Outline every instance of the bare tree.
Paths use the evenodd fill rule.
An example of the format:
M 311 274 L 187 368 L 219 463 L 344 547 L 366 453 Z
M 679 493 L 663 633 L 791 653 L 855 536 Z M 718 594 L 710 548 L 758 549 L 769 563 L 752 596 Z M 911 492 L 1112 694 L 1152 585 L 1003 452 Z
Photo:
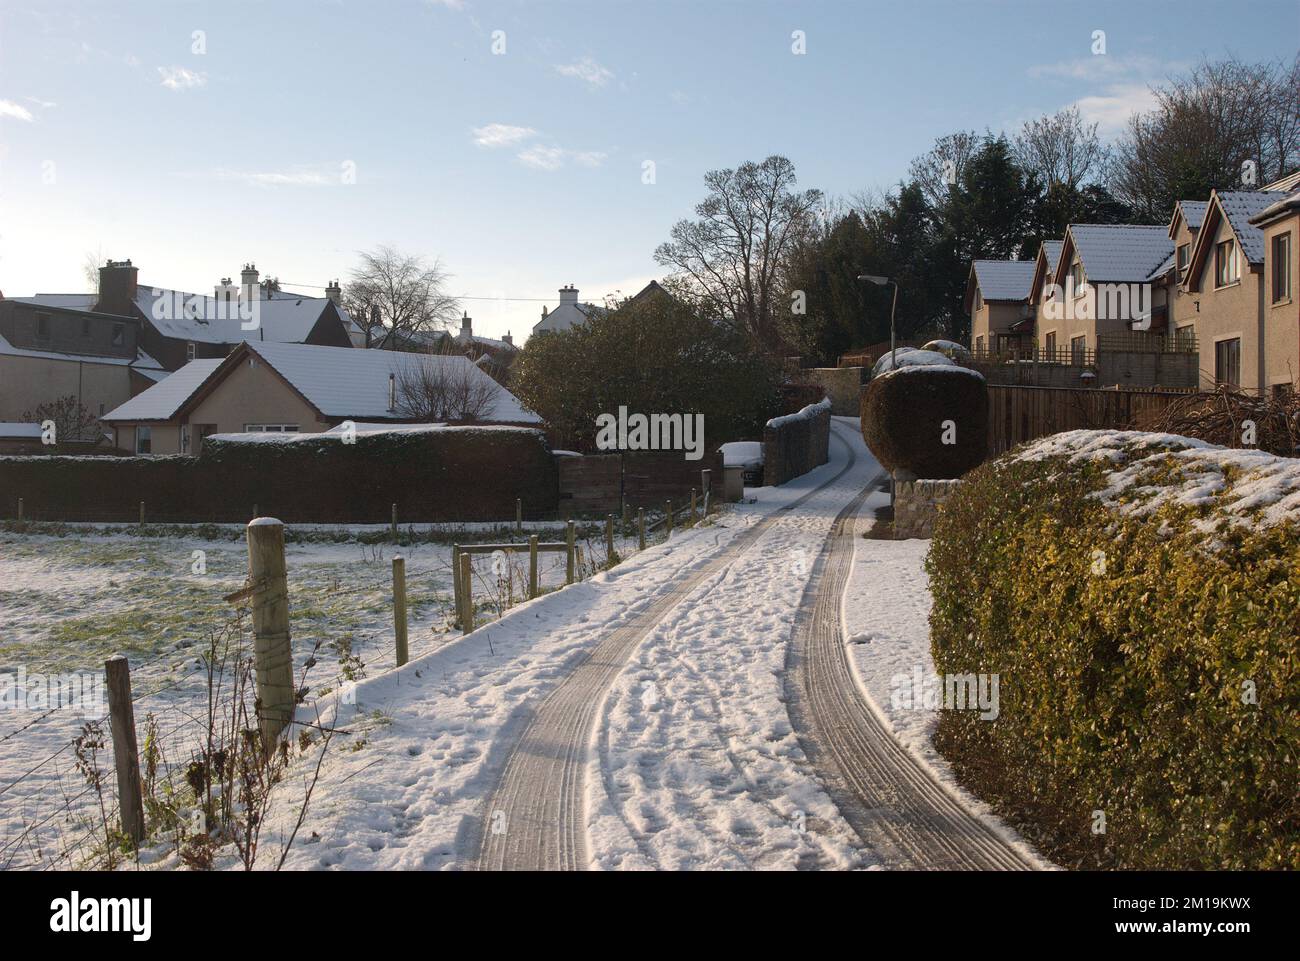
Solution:
M 1275 62 L 1247 64 L 1235 59 L 1202 62 L 1188 75 L 1152 91 L 1157 101 L 1154 110 L 1130 118 L 1128 129 L 1117 145 L 1110 173 L 1112 193 L 1149 217 L 1164 219 L 1179 198 L 1203 199 L 1211 189 L 1256 189 L 1292 171 L 1300 162 L 1300 58 L 1290 64 Z M 1245 176 L 1250 161 L 1254 166 L 1254 182 Z
M 672 227 L 669 240 L 655 250 L 656 262 L 675 271 L 679 282 L 769 349 L 779 347 L 779 326 L 775 316 L 783 261 L 792 243 L 823 199 L 819 190 L 795 191 L 796 178 L 793 164 L 787 158 L 773 155 L 759 163 L 747 162 L 734 169 L 711 171 L 704 176 L 709 195 L 694 209 L 700 220 L 681 220 Z
M 25 411 L 22 416 L 23 422 L 34 423 L 53 422 L 55 429 L 55 442 L 60 445 L 72 442 L 82 442 L 97 439 L 101 433 L 96 427 L 98 418 L 90 413 L 78 399 L 76 395 L 67 395 L 37 406 L 34 411 Z
M 1107 152 L 1098 135 L 1098 123 L 1085 124 L 1076 105 L 1056 113 L 1026 122 L 1012 143 L 1013 153 L 1018 164 L 1027 172 L 1036 174 L 1045 187 L 1063 186 L 1073 191 L 1103 174 Z
M 458 314 L 459 302 L 444 290 L 448 276 L 436 259 L 431 265 L 421 256 L 404 254 L 391 247 L 379 246 L 372 251 L 361 252 L 360 261 L 344 291 L 345 304 L 353 318 L 366 334 L 366 346 L 391 347 L 398 336 L 445 329 Z
M 492 412 L 498 395 L 498 384 L 465 358 L 457 355 L 416 354 L 395 376 L 397 410 L 403 417 L 424 422 L 450 421 L 471 422 L 482 420 Z
M 931 150 L 913 160 L 909 166 L 909 178 L 919 185 L 926 200 L 930 206 L 937 209 L 943 206 L 947 199 L 949 188 L 961 182 L 962 175 L 968 162 L 983 146 L 986 138 L 972 131 L 959 131 L 939 138 Z

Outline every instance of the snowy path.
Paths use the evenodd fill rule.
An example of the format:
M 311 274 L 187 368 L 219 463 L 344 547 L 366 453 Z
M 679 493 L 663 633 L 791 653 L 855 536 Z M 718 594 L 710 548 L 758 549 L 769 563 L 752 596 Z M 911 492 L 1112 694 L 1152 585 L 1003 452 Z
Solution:
M 673 579 L 669 587 L 633 619 L 612 631 L 539 707 L 508 758 L 502 776 L 482 814 L 480 869 L 579 870 L 589 866 L 585 804 L 588 751 L 597 712 L 604 702 L 610 685 L 623 669 L 631 652 L 659 626 L 659 621 L 744 556 L 772 525 L 810 500 L 824 488 L 832 484 L 854 465 L 851 456 L 838 473 L 766 517 L 727 544 L 706 564 Z
M 891 867 L 909 869 L 1027 870 L 1031 865 L 1002 836 L 956 801 L 911 752 L 904 748 L 860 692 L 848 656 L 841 615 L 844 590 L 854 558 L 855 516 L 871 490 L 865 489 L 837 515 L 826 551 L 818 559 L 803 599 L 787 663 L 790 717 L 806 752 L 841 813 L 864 843 Z

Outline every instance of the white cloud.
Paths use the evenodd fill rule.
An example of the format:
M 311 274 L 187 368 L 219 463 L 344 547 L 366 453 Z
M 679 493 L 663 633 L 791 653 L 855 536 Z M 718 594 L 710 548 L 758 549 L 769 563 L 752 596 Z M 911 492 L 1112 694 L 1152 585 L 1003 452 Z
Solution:
M 157 67 L 162 85 L 173 90 L 179 90 L 190 89 L 204 86 L 207 81 L 206 73 L 193 71 L 179 66 Z
M 606 153 L 598 151 L 576 151 L 570 153 L 573 160 L 578 164 L 589 167 L 597 167 L 601 165 L 607 157 Z
M 221 167 L 206 171 L 175 174 L 188 179 L 208 179 L 264 188 L 271 188 L 284 186 L 317 187 L 338 185 L 344 183 L 339 167 L 322 164 L 295 166 L 280 170 L 249 171 Z
M 12 101 L 0 99 L 0 117 L 6 117 L 28 122 L 32 122 L 36 119 L 31 112 L 24 107 Z
M 536 131 L 529 127 L 508 125 L 497 123 L 491 123 L 472 130 L 475 144 L 481 147 L 492 148 L 515 145 L 535 135 Z
M 464 0 L 426 0 L 426 3 L 433 6 L 441 6 L 451 10 L 459 11 L 465 8 Z
M 517 154 L 517 158 L 526 165 L 539 169 L 548 170 L 556 170 L 564 165 L 565 152 L 562 148 L 542 145 L 535 145 Z
M 594 87 L 604 86 L 614 76 L 613 72 L 604 67 L 588 56 L 568 65 L 556 65 L 555 70 L 562 75 L 579 79 Z
M 1080 80 L 1116 80 L 1121 77 L 1132 77 L 1155 78 L 1181 68 L 1179 64 L 1143 55 L 1118 55 L 1104 54 L 1059 61 L 1052 63 L 1032 65 L 1025 70 L 1030 79 L 1053 78 Z
M 24 98 L 29 102 L 34 104 L 43 109 L 49 109 L 57 107 L 57 103 L 50 101 L 46 101 L 36 97 L 29 96 Z
M 1113 136 L 1122 132 L 1126 128 L 1130 115 L 1151 110 L 1156 104 L 1156 100 L 1147 84 L 1117 84 L 1107 88 L 1104 94 L 1086 96 L 1074 101 L 1085 123 L 1096 122 L 1102 136 Z

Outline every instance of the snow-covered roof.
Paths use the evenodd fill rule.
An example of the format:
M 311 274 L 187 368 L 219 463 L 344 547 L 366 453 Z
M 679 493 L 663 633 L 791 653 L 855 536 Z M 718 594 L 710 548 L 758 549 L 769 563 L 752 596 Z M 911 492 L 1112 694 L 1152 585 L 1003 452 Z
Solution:
M 1282 198 L 1277 191 L 1228 191 L 1216 192 L 1216 196 L 1227 219 L 1239 241 L 1242 252 L 1251 264 L 1262 264 L 1264 257 L 1263 230 L 1251 223 L 1251 219 Z
M 38 293 L 29 297 L 21 297 L 7 298 L 15 301 L 49 307 L 91 311 L 98 299 L 97 294 L 50 294 Z
M 42 428 L 40 423 L 11 422 L 0 422 L 0 438 L 9 439 L 39 439 L 42 435 Z
M 525 409 L 513 395 L 461 355 L 436 355 L 404 351 L 368 350 L 295 344 L 249 342 L 248 347 L 261 356 L 323 414 L 329 417 L 392 417 L 393 413 L 389 408 L 389 374 L 395 375 L 398 381 L 421 367 L 430 365 L 462 367 L 494 388 L 496 398 L 493 409 L 482 418 L 491 421 L 540 423 L 540 417 Z
M 329 299 L 289 295 L 277 291 L 274 298 L 254 301 L 258 328 L 244 331 L 238 302 L 223 303 L 212 297 L 141 285 L 137 289 L 135 305 L 163 336 L 201 343 L 232 344 L 247 340 L 290 343 L 303 343 L 330 303 Z
M 1068 227 L 1076 253 L 1083 263 L 1088 282 L 1144 282 L 1173 252 L 1173 243 L 1169 237 L 1167 227 L 1159 225 L 1115 225 L 1073 224 Z
M 974 260 L 973 267 L 981 294 L 985 301 L 1015 301 L 1028 299 L 1035 269 L 1035 261 L 1018 261 Z
M 720 446 L 724 467 L 733 466 L 763 466 L 765 458 L 763 443 L 754 441 L 727 442 Z
M 173 418 L 181 408 L 207 380 L 224 360 L 218 358 L 192 361 L 154 385 L 103 416 L 102 421 L 164 421 Z
M 515 423 L 541 423 L 541 418 L 524 408 L 517 398 L 463 356 L 250 341 L 246 344 L 323 415 L 330 418 L 387 418 L 395 415 L 389 408 L 389 376 L 394 375 L 398 382 L 422 366 L 448 366 L 468 371 L 468 375 L 490 386 L 494 399 L 492 409 L 484 414 L 482 420 Z M 220 359 L 196 360 L 106 415 L 104 420 L 167 420 L 173 418 L 224 361 Z
M 0 335 L 0 356 L 12 356 L 118 366 L 129 366 L 142 372 L 152 370 L 163 371 L 162 364 L 142 350 L 138 350 L 134 358 L 127 357 L 69 353 L 46 350 L 35 350 L 13 346 L 7 339 Z

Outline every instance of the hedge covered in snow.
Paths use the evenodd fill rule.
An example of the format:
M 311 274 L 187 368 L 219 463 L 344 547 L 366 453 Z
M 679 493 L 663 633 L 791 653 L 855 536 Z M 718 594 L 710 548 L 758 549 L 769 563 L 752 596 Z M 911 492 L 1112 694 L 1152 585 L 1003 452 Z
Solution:
M 256 443 L 207 437 L 200 457 L 0 457 L 0 508 L 8 518 L 16 516 L 17 499 L 22 496 L 27 519 L 129 521 L 138 519 L 140 500 L 146 503 L 146 521 L 247 521 L 253 509 L 289 522 L 373 523 L 389 521 L 393 502 L 397 502 L 400 522 L 511 519 L 518 497 L 527 515 L 554 512 L 558 504 L 557 473 L 543 433 L 531 428 L 451 427 L 425 431 L 358 432 L 352 444 L 333 434 L 300 435 L 291 441 Z
M 956 365 L 937 354 L 942 363 L 903 365 L 901 354 L 899 366 L 872 379 L 862 395 L 860 418 L 861 431 L 868 448 L 887 470 L 911 473 L 912 477 L 926 479 L 950 479 L 959 477 L 984 461 L 987 452 L 988 396 L 984 378 L 976 371 Z M 906 356 L 913 357 L 929 352 L 913 351 Z
M 1173 435 L 1076 430 L 1035 441 L 971 472 L 937 521 L 928 567 L 933 595 L 932 647 L 939 674 L 998 673 L 1001 705 L 995 722 L 959 711 L 943 712 L 935 741 L 969 787 L 1016 820 L 1045 852 L 1066 866 L 1133 868 L 1300 868 L 1300 469 L 1300 461 L 1253 451 L 1231 451 Z

